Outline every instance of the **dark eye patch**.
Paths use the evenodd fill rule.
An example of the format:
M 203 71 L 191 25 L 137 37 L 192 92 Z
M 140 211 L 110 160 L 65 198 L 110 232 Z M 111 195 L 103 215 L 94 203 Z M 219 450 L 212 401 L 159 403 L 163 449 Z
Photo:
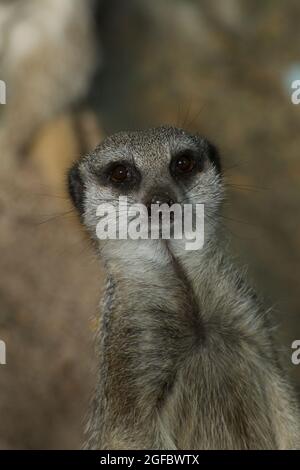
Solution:
M 208 158 L 215 167 L 219 174 L 222 170 L 221 164 L 221 161 L 219 152 L 216 146 L 210 142 L 208 140 L 207 142 L 207 154 Z
M 170 165 L 170 172 L 172 176 L 176 179 L 183 179 L 188 178 L 203 170 L 203 160 L 198 152 L 192 149 L 184 149 L 175 153 L 172 157 Z
M 104 168 L 96 175 L 98 178 L 101 185 L 109 186 L 109 185 L 118 189 L 123 192 L 138 188 L 140 184 L 141 180 L 141 175 L 137 168 L 131 162 L 120 160 L 109 164 Z
M 84 197 L 85 189 L 83 181 L 79 170 L 78 163 L 75 163 L 71 168 L 68 173 L 68 191 L 74 205 L 82 217 L 84 210 Z
M 120 164 L 113 168 L 110 174 L 110 179 L 113 183 L 118 184 L 123 183 L 130 179 L 132 177 L 130 168 L 129 168 L 125 165 L 120 165 Z
M 217 172 L 221 174 L 221 165 L 220 156 L 217 147 L 204 138 L 195 148 L 189 149 L 183 149 L 175 153 L 172 157 L 170 165 L 170 173 L 175 179 L 180 180 L 188 179 L 193 176 L 203 171 L 206 162 L 209 161 L 213 164 Z

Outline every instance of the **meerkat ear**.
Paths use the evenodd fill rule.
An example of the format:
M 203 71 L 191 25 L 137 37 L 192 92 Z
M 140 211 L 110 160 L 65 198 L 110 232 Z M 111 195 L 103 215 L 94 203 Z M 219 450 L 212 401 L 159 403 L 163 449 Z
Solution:
M 208 142 L 208 157 L 209 159 L 213 164 L 218 172 L 218 173 L 222 174 L 221 160 L 219 152 L 216 146 L 210 142 Z
M 68 173 L 67 179 L 68 189 L 69 194 L 74 205 L 82 217 L 84 210 L 84 184 L 82 178 L 80 174 L 78 163 L 75 163 L 71 168 Z

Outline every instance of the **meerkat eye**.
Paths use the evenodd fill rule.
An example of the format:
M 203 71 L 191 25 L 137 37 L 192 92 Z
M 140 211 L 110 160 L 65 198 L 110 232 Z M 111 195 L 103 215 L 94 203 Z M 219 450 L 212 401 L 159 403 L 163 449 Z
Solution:
M 196 162 L 194 157 L 192 153 L 187 151 L 181 153 L 174 159 L 173 168 L 173 172 L 177 175 L 182 175 L 191 173 L 194 169 L 196 165 Z
M 124 182 L 130 178 L 130 171 L 125 165 L 119 164 L 118 165 L 114 167 L 111 171 L 110 176 L 111 181 L 114 183 L 120 183 Z

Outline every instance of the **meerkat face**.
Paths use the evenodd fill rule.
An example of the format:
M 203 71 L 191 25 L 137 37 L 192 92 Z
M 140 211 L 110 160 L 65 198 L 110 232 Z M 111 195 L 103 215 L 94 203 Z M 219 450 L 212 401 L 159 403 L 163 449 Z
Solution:
M 143 131 L 121 132 L 107 138 L 96 148 L 94 152 L 84 157 L 71 168 L 68 177 L 69 192 L 74 204 L 78 211 L 83 222 L 94 238 L 97 223 L 100 218 L 96 216 L 97 208 L 100 204 L 107 203 L 114 205 L 117 209 L 120 196 L 126 196 L 129 204 L 142 204 L 149 208 L 153 204 L 160 204 L 167 203 L 170 207 L 173 203 L 186 204 L 204 204 L 205 213 L 209 219 L 210 226 L 216 218 L 222 196 L 221 169 L 219 155 L 215 147 L 204 138 L 173 127 L 159 127 Z

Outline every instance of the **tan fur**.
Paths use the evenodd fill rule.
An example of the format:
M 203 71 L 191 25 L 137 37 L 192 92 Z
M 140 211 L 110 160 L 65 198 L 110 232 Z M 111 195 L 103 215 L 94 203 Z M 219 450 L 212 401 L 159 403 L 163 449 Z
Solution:
M 37 130 L 48 120 L 85 95 L 99 58 L 96 50 L 90 0 L 13 0 L 9 2 L 0 0 L 0 56 L 1 78 L 7 85 L 7 103 L 1 110 L 0 144 L 3 163 L 13 165 L 15 157 L 24 152 Z

